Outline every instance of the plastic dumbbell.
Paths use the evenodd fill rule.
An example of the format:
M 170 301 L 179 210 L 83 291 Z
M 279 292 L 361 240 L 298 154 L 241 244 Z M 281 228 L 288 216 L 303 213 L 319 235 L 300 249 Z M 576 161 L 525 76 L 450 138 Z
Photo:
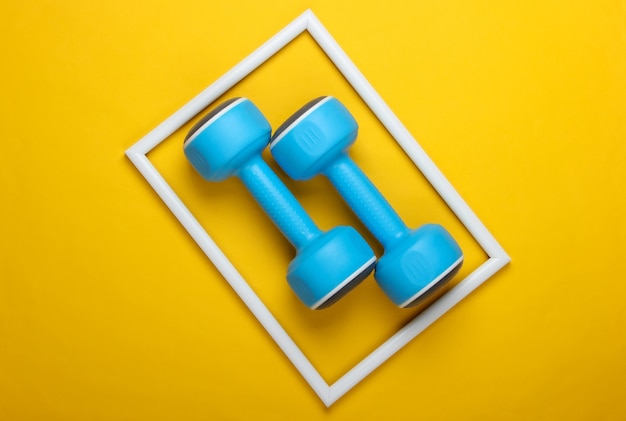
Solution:
M 203 178 L 210 181 L 220 181 L 232 176 L 239 177 L 263 209 L 297 250 L 296 256 L 288 266 L 287 275 L 288 282 L 302 302 L 312 309 L 319 309 L 328 307 L 356 286 L 372 272 L 376 259 L 373 250 L 354 228 L 345 226 L 337 227 L 322 233 L 288 189 L 261 157 L 261 153 L 268 144 L 271 134 L 271 125 L 254 104 L 246 98 L 235 98 L 221 104 L 192 127 L 184 141 L 184 153 L 192 165 Z
M 348 110 L 335 97 L 325 96 L 316 99 L 306 104 L 277 129 L 270 142 L 270 150 L 277 163 L 289 176 L 297 180 L 306 180 L 318 174 L 324 174 L 331 182 L 365 225 L 382 245 L 385 251 L 376 266 L 375 277 L 378 284 L 397 306 L 404 307 L 416 305 L 451 279 L 459 270 L 463 261 L 463 254 L 455 239 L 439 224 L 427 224 L 415 230 L 409 229 L 378 190 L 347 154 L 347 149 L 357 138 L 358 124 Z

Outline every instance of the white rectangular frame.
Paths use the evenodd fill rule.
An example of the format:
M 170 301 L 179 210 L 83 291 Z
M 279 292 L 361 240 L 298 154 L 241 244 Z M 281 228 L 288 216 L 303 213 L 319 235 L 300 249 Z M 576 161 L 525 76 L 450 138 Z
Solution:
M 128 149 L 125 153 L 252 312 L 327 407 L 335 402 L 373 371 L 510 261 L 508 255 L 390 109 L 313 13 L 307 10 L 189 102 Z M 149 152 L 298 36 L 305 31 L 309 33 L 423 174 L 487 254 L 488 259 L 449 291 L 434 302 L 334 383 L 329 386 L 256 294 L 164 179 L 147 157 Z

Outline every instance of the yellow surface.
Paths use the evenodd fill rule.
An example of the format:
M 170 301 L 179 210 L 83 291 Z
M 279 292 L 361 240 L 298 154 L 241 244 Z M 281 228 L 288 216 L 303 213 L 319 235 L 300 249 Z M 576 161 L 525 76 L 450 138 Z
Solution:
M 0 113 L 4 140 L 0 157 L 0 189 L 5 199 L 0 211 L 0 420 L 394 419 L 624 419 L 626 415 L 626 290 L 622 256 L 626 255 L 626 169 L 626 8 L 623 2 L 370 2 L 303 1 L 286 2 L 21 2 L 9 0 L 1 6 Z M 327 410 L 123 153 L 132 144 L 265 41 L 309 6 L 513 258 L 510 264 Z M 217 185 L 202 182 L 185 161 L 179 146 L 189 125 L 149 154 L 151 159 L 330 384 L 420 311 L 395 309 L 370 279 L 333 308 L 310 313 L 293 297 L 282 276 L 293 251 L 235 179 Z M 337 95 L 353 111 L 362 128 L 352 154 L 411 227 L 434 220 L 448 226 L 468 254 L 461 278 L 485 260 L 483 253 L 310 38 L 303 35 L 227 95 L 246 95 L 258 104 L 275 127 L 308 99 L 323 94 Z M 287 182 L 322 229 L 344 222 L 362 228 L 323 179 L 303 183 Z

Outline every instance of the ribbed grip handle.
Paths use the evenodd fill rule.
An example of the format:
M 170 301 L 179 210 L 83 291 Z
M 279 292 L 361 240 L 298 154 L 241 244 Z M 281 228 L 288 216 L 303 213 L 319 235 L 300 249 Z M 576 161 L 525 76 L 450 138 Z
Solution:
M 301 248 L 305 243 L 320 234 L 321 232 L 297 200 L 273 171 L 258 154 L 241 168 L 237 174 L 266 213 L 280 230 L 293 245 L 297 249 Z
M 364 173 L 347 155 L 344 154 L 325 169 L 325 174 L 358 217 L 385 248 L 389 248 L 394 242 L 408 233 L 408 229 L 396 212 Z

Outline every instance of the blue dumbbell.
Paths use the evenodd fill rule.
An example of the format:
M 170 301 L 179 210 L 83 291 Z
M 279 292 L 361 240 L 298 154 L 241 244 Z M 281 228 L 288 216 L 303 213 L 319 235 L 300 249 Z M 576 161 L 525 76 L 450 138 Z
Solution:
M 261 157 L 261 153 L 268 143 L 271 135 L 271 126 L 255 105 L 246 98 L 235 98 L 223 103 L 199 121 L 190 131 L 184 140 L 184 153 L 195 169 L 208 181 L 220 181 L 232 176 L 239 177 L 267 214 L 297 250 L 296 256 L 289 265 L 287 272 L 288 282 L 299 298 L 311 309 L 321 309 L 330 306 L 356 286 L 373 271 L 376 259 L 373 250 L 353 227 L 341 226 L 324 233 L 318 228 L 292 194 Z
M 457 243 L 444 228 L 436 224 L 427 224 L 415 230 L 409 229 L 373 184 L 348 156 L 346 150 L 357 139 L 358 125 L 350 112 L 335 98 L 327 96 L 311 101 L 299 110 L 277 129 L 270 142 L 270 150 L 276 161 L 289 176 L 297 180 L 306 180 L 320 173 L 327 177 L 366 226 L 386 250 L 376 265 L 375 277 L 378 284 L 394 303 L 402 308 L 416 305 L 452 278 L 459 270 L 463 261 L 463 254 Z

